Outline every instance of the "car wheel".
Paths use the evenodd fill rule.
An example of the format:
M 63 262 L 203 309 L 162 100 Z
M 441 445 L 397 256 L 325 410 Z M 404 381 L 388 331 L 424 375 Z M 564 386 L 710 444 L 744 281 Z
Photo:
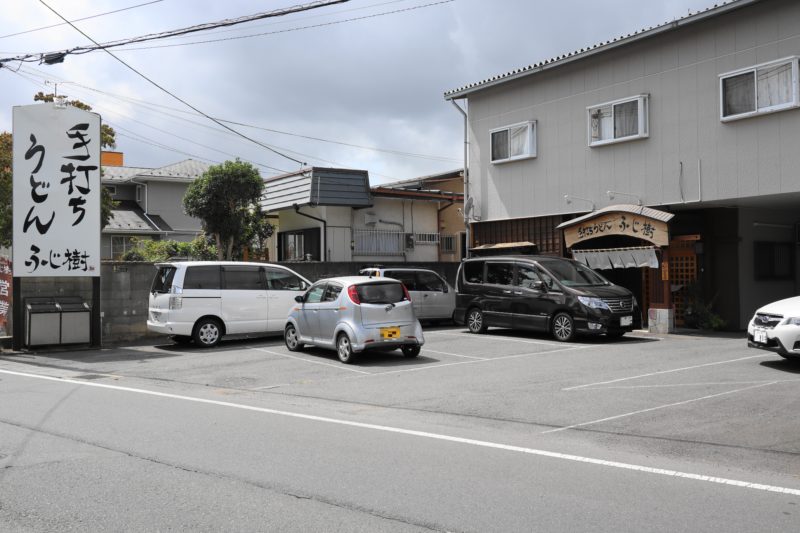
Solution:
M 567 342 L 573 339 L 575 335 L 575 331 L 573 318 L 567 313 L 561 312 L 556 314 L 552 322 L 552 333 L 556 340 L 563 342 Z
M 347 364 L 352 363 L 355 358 L 355 355 L 353 351 L 351 342 L 346 333 L 342 333 L 338 336 L 336 345 L 338 357 L 341 362 Z
M 197 322 L 194 329 L 193 338 L 196 344 L 202 347 L 209 348 L 215 346 L 219 341 L 222 335 L 222 329 L 218 320 L 211 318 L 205 318 Z
M 304 346 L 300 343 L 298 334 L 296 329 L 293 324 L 287 324 L 284 334 L 284 339 L 286 347 L 289 351 L 294 352 L 302 350 Z
M 401 348 L 404 357 L 411 358 L 417 357 L 421 351 L 421 347 L 418 345 L 403 345 Z
M 468 311 L 466 321 L 467 326 L 470 332 L 477 334 L 484 333 L 487 329 L 487 327 L 484 320 L 484 316 L 481 310 L 477 308 L 473 308 Z
M 189 344 L 191 342 L 192 338 L 191 336 L 183 335 L 174 335 L 170 337 L 172 341 L 176 343 L 176 344 L 183 345 Z

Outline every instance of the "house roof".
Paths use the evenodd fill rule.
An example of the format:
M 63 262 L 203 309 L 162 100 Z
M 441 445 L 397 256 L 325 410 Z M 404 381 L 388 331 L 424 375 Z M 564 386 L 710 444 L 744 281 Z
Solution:
M 129 182 L 134 179 L 141 181 L 163 181 L 190 182 L 195 180 L 208 170 L 209 164 L 191 159 L 187 159 L 181 162 L 158 168 L 135 167 L 103 166 L 102 182 L 109 184 Z
M 445 92 L 444 96 L 446 100 L 462 99 L 472 93 L 513 80 L 529 76 L 623 46 L 681 28 L 758 2 L 763 0 L 730 0 L 725 2 L 697 12 L 654 27 L 649 27 L 603 42 L 542 61 L 451 90 Z
M 604 207 L 591 212 L 579 217 L 569 220 L 558 225 L 556 229 L 563 229 L 580 223 L 586 220 L 591 219 L 601 214 L 611 212 L 624 212 L 641 215 L 656 220 L 663 222 L 667 222 L 672 219 L 675 215 L 671 213 L 643 206 L 628 204 L 621 204 Z
M 434 190 L 421 190 L 380 186 L 376 186 L 371 189 L 372 196 L 423 200 L 442 201 L 463 202 L 464 198 L 463 193 L 459 193 Z
M 444 182 L 463 177 L 463 168 L 442 173 L 425 176 L 382 184 L 381 187 L 396 189 L 419 190 L 439 190 L 434 185 L 438 183 Z
M 104 233 L 125 233 L 148 234 L 159 234 L 171 231 L 173 230 L 159 215 L 146 215 L 136 202 L 123 200 L 118 202 L 118 205 L 112 209 L 112 215 L 108 224 L 103 230 Z

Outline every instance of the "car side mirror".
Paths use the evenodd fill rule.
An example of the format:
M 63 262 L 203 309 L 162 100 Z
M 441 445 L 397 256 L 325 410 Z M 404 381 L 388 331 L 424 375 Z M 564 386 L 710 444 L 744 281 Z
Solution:
M 533 289 L 539 291 L 546 292 L 546 287 L 544 282 L 539 280 L 538 281 L 534 281 L 533 285 Z
M 305 299 L 304 295 L 298 295 L 294 298 L 297 303 L 303 303 Z
M 442 287 L 442 291 L 443 293 L 447 293 L 449 292 L 449 288 L 447 284 L 443 284 Z

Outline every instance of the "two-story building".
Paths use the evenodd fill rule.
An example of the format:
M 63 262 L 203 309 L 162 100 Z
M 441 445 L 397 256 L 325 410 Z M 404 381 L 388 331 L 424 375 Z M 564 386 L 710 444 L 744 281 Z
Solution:
M 744 328 L 755 309 L 766 302 L 798 294 L 798 256 L 800 209 L 800 85 L 800 3 L 795 0 L 734 0 L 688 16 L 582 49 L 446 92 L 445 99 L 460 102 L 467 114 L 469 198 L 473 246 L 514 241 L 533 241 L 542 253 L 577 257 L 635 292 L 646 309 L 675 301 L 675 321 L 681 325 L 690 296 L 697 293 L 734 329 Z
M 133 238 L 158 239 L 169 239 L 179 241 L 191 241 L 203 231 L 201 221 L 184 213 L 182 200 L 190 183 L 202 175 L 209 168 L 208 164 L 190 159 L 160 168 L 124 167 L 123 154 L 119 152 L 102 152 L 102 183 L 117 204 L 112 211 L 112 218 L 101 234 L 101 251 L 103 259 L 115 259 L 129 249 Z

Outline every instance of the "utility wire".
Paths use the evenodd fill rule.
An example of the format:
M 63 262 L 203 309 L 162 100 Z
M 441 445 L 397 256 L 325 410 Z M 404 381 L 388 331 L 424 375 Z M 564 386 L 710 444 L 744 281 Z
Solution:
M 101 47 L 105 52 L 132 71 L 162 91 L 213 122 L 241 137 L 274 153 L 299 164 L 305 166 L 304 162 L 282 153 L 241 133 L 203 112 L 197 108 L 160 85 L 130 65 L 110 51 Z M 42 0 L 39 0 L 42 4 L 92 42 L 98 44 L 97 42 L 66 19 Z M 334 0 L 335 4 L 347 0 Z
M 10 61 L 24 61 L 29 62 L 39 60 L 46 62 L 59 58 L 63 61 L 63 57 L 70 54 L 82 54 L 98 50 L 103 50 L 107 52 L 109 48 L 135 43 L 144 42 L 189 34 L 221 27 L 226 27 L 268 18 L 273 18 L 347 2 L 350 0 L 321 0 L 306 4 L 298 5 L 287 8 L 246 16 L 198 25 L 169 31 L 113 41 L 101 44 L 91 38 L 62 16 L 42 0 L 39 1 L 63 20 L 82 34 L 94 44 L 94 46 L 81 46 L 66 50 L 54 52 L 29 54 L 12 58 L 0 59 L 0 64 Z
M 71 20 L 71 22 L 76 22 L 88 20 L 133 9 L 146 6 L 164 1 L 162 0 L 151 0 L 151 1 L 119 9 Z M 0 39 L 31 33 L 64 25 L 67 23 L 61 23 L 44 26 L 15 33 L 0 36 Z

